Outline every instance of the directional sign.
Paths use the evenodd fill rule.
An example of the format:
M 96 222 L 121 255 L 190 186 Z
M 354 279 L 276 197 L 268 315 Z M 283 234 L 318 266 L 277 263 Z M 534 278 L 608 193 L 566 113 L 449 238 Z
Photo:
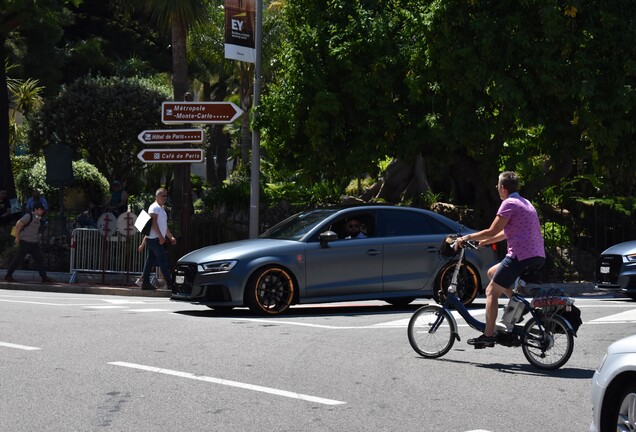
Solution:
M 204 133 L 203 129 L 197 128 L 190 129 L 179 129 L 157 130 L 145 130 L 138 135 L 138 139 L 145 144 L 168 144 L 191 143 L 202 143 L 204 140 Z
M 186 123 L 215 124 L 226 124 L 231 123 L 243 114 L 243 111 L 234 104 L 230 102 L 162 102 L 162 123 L 167 124 L 182 124 Z
M 138 153 L 137 157 L 142 161 L 148 163 L 194 163 L 203 162 L 204 158 L 204 152 L 200 149 L 145 149 Z

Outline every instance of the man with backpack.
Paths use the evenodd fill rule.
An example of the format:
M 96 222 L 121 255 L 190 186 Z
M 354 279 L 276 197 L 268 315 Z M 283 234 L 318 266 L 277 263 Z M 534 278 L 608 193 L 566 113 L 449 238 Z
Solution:
M 15 282 L 12 276 L 13 273 L 22 262 L 28 253 L 35 261 L 38 270 L 43 282 L 52 282 L 53 280 L 47 276 L 44 266 L 43 258 L 39 240 L 39 232 L 40 226 L 45 209 L 41 203 L 34 204 L 33 212 L 25 214 L 16 224 L 15 229 L 15 241 L 18 246 L 18 253 L 13 260 L 8 269 L 4 279 L 8 282 Z

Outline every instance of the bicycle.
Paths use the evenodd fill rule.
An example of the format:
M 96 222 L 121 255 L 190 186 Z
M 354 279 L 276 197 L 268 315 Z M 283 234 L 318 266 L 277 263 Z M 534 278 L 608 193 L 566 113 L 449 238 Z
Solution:
M 519 287 L 525 285 L 521 277 L 516 284 L 512 297 L 520 307 L 514 316 L 514 327 L 511 332 L 495 331 L 496 344 L 508 347 L 521 347 L 525 357 L 535 367 L 546 370 L 558 369 L 568 361 L 574 349 L 574 338 L 580 322 L 576 322 L 577 329 L 562 315 L 575 309 L 580 317 L 580 311 L 573 304 L 573 299 L 562 295 L 541 295 L 528 302 L 519 292 Z M 455 341 L 461 341 L 458 331 L 458 326 L 452 311 L 454 309 L 473 329 L 483 332 L 486 325 L 472 316 L 457 295 L 457 278 L 463 261 L 466 248 L 477 249 L 475 242 L 465 241 L 459 249 L 454 272 L 442 305 L 426 305 L 419 308 L 410 319 L 408 326 L 408 338 L 413 349 L 420 355 L 426 358 L 438 358 L 444 356 L 452 347 Z M 455 248 L 455 240 L 449 236 L 445 241 Z M 529 314 L 529 318 L 523 323 L 524 317 Z

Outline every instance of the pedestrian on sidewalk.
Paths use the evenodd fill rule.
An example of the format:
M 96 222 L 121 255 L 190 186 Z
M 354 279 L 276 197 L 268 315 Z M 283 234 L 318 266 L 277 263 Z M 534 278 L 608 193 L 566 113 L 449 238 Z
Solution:
M 41 204 L 46 212 L 48 209 L 48 203 L 46 199 L 42 196 L 39 190 L 35 189 L 32 192 L 32 196 L 28 198 L 26 204 L 25 208 L 27 212 L 33 212 L 36 205 Z
M 168 198 L 167 190 L 163 188 L 157 189 L 155 196 L 157 200 L 149 206 L 148 213 L 152 220 L 152 226 L 150 232 L 145 238 L 145 246 L 147 250 L 147 256 L 142 275 L 142 290 L 151 290 L 155 288 L 150 282 L 150 274 L 153 266 L 159 267 L 169 290 L 172 290 L 172 281 L 169 269 L 167 254 L 164 245 L 168 239 L 172 245 L 176 244 L 176 239 L 169 230 L 167 223 L 167 214 L 163 208 Z
M 23 261 L 27 254 L 31 256 L 35 261 L 37 269 L 43 282 L 52 282 L 53 280 L 47 276 L 44 266 L 43 257 L 40 245 L 39 232 L 40 225 L 45 209 L 41 202 L 34 205 L 34 212 L 25 214 L 15 225 L 15 242 L 18 246 L 18 252 L 10 265 L 4 278 L 8 282 L 16 282 L 11 275 Z

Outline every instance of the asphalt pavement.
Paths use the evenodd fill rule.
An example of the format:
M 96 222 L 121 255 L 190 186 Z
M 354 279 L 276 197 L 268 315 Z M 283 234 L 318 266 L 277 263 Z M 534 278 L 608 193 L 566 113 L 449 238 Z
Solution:
M 5 282 L 6 269 L 0 269 L 0 289 L 49 292 L 127 296 L 164 297 L 170 297 L 171 292 L 161 286 L 161 281 L 157 290 L 141 290 L 140 286 L 136 285 L 139 274 L 130 274 L 126 275 L 101 273 L 80 273 L 76 275 L 62 272 L 56 273 L 48 271 L 47 275 L 54 281 L 50 283 L 42 283 L 38 271 L 17 271 L 13 273 L 14 282 Z M 570 296 L 585 296 L 607 294 L 594 289 L 594 284 L 590 282 L 581 282 L 579 283 L 551 283 L 542 285 L 543 289 L 561 287 L 565 289 L 565 293 Z

